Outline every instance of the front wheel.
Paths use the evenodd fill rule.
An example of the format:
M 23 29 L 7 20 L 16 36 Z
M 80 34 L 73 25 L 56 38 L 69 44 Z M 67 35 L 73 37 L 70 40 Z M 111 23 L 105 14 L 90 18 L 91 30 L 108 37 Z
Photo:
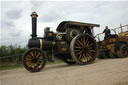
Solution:
M 25 69 L 31 72 L 38 72 L 43 69 L 46 63 L 46 59 L 44 54 L 40 49 L 36 48 L 32 48 L 30 49 L 25 53 L 23 58 L 23 62 Z

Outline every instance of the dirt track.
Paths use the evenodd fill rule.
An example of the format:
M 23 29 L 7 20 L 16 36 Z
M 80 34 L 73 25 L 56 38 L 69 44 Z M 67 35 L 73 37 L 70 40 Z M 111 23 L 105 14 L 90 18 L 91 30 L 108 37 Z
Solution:
M 84 65 L 80 66 L 76 65 L 72 66 L 64 64 L 54 65 L 50 65 L 45 67 L 41 72 L 35 73 L 31 73 L 25 70 L 24 68 L 20 69 L 13 70 L 7 71 L 0 71 L 0 85 L 128 85 L 128 58 L 123 58 L 125 59 L 111 59 L 97 60 L 92 64 L 88 65 Z

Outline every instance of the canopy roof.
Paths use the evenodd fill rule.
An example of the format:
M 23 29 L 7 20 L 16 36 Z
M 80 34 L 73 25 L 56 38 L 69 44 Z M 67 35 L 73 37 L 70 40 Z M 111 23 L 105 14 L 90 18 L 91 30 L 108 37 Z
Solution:
M 92 27 L 91 28 L 95 27 L 99 27 L 101 25 L 97 24 L 85 23 L 72 21 L 64 21 L 60 23 L 57 28 L 56 31 L 61 32 L 65 32 L 68 27 L 77 27 L 85 29 L 88 27 Z

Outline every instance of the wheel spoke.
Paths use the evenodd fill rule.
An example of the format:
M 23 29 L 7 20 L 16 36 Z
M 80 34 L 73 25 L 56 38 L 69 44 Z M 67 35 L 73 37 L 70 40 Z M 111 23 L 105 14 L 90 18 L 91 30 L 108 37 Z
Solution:
M 76 48 L 80 48 L 82 47 L 76 46 L 74 47 Z
M 83 58 L 85 62 L 87 62 L 87 58 L 85 54 L 85 51 L 83 54 Z
M 26 59 L 25 61 L 28 63 L 26 64 L 30 64 L 32 59 L 30 55 L 28 55 L 27 54 Z
M 27 55 L 26 57 L 27 59 L 31 59 L 33 58 L 29 55 Z
M 86 44 L 85 39 L 84 41 L 83 39 L 84 47 Z
M 31 57 L 32 58 L 34 57 L 29 53 L 27 55 Z
M 82 58 L 82 54 L 80 54 L 79 59 L 81 59 Z
M 87 61 L 89 61 L 89 57 L 90 56 L 86 55 L 87 59 Z
M 89 43 L 88 41 L 87 44 L 87 48 L 89 44 Z
M 88 50 L 91 52 L 95 52 L 95 50 Z
M 37 58 L 41 55 L 39 54 L 41 53 L 37 52 L 38 54 L 37 53 Z
M 31 50 L 30 54 L 33 58 L 34 56 L 34 55 L 32 51 Z
M 83 58 L 83 51 L 81 54 L 81 61 Z
M 92 47 L 88 47 L 89 50 L 92 50 L 94 48 Z
M 77 41 L 76 44 L 77 46 L 81 46 Z
M 82 42 L 84 47 L 86 45 L 85 42 L 85 37 L 82 37 Z
M 81 37 L 80 40 L 83 44 L 81 45 L 84 45 L 83 41 L 84 41 L 83 37 Z
M 36 58 L 37 56 L 37 54 L 35 50 L 34 55 Z
M 33 65 L 32 64 L 28 64 L 28 67 L 32 68 Z
M 40 57 L 39 55 L 38 60 L 43 60 L 41 55 Z
M 91 58 L 91 57 L 87 52 L 88 58 L 88 62 Z
M 83 41 L 84 47 L 86 45 L 85 38 L 86 37 L 83 37 Z
M 27 62 L 29 62 L 33 59 L 26 59 Z
M 88 39 L 88 37 L 85 42 L 85 45 L 87 45 Z
M 82 53 L 82 51 L 78 52 L 75 54 L 78 55 Z
M 92 55 L 92 53 L 88 51 L 87 53 L 90 55 Z
M 93 44 L 92 42 L 89 46 L 88 44 L 88 47 L 92 46 Z
M 82 47 L 84 45 L 78 40 L 77 40 Z
M 41 62 L 38 61 L 37 64 L 38 66 L 41 65 Z
M 26 60 L 26 64 L 28 65 L 31 64 L 31 61 Z
M 82 50 L 75 50 L 75 52 L 80 51 Z

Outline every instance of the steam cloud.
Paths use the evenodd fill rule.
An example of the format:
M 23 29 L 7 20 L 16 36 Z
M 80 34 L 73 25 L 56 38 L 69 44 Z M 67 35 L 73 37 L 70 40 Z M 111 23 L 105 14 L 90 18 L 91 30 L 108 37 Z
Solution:
M 31 0 L 30 2 L 32 6 L 31 5 L 31 10 L 34 11 L 38 11 L 39 7 L 45 3 L 47 1 L 41 1 L 35 0 Z

